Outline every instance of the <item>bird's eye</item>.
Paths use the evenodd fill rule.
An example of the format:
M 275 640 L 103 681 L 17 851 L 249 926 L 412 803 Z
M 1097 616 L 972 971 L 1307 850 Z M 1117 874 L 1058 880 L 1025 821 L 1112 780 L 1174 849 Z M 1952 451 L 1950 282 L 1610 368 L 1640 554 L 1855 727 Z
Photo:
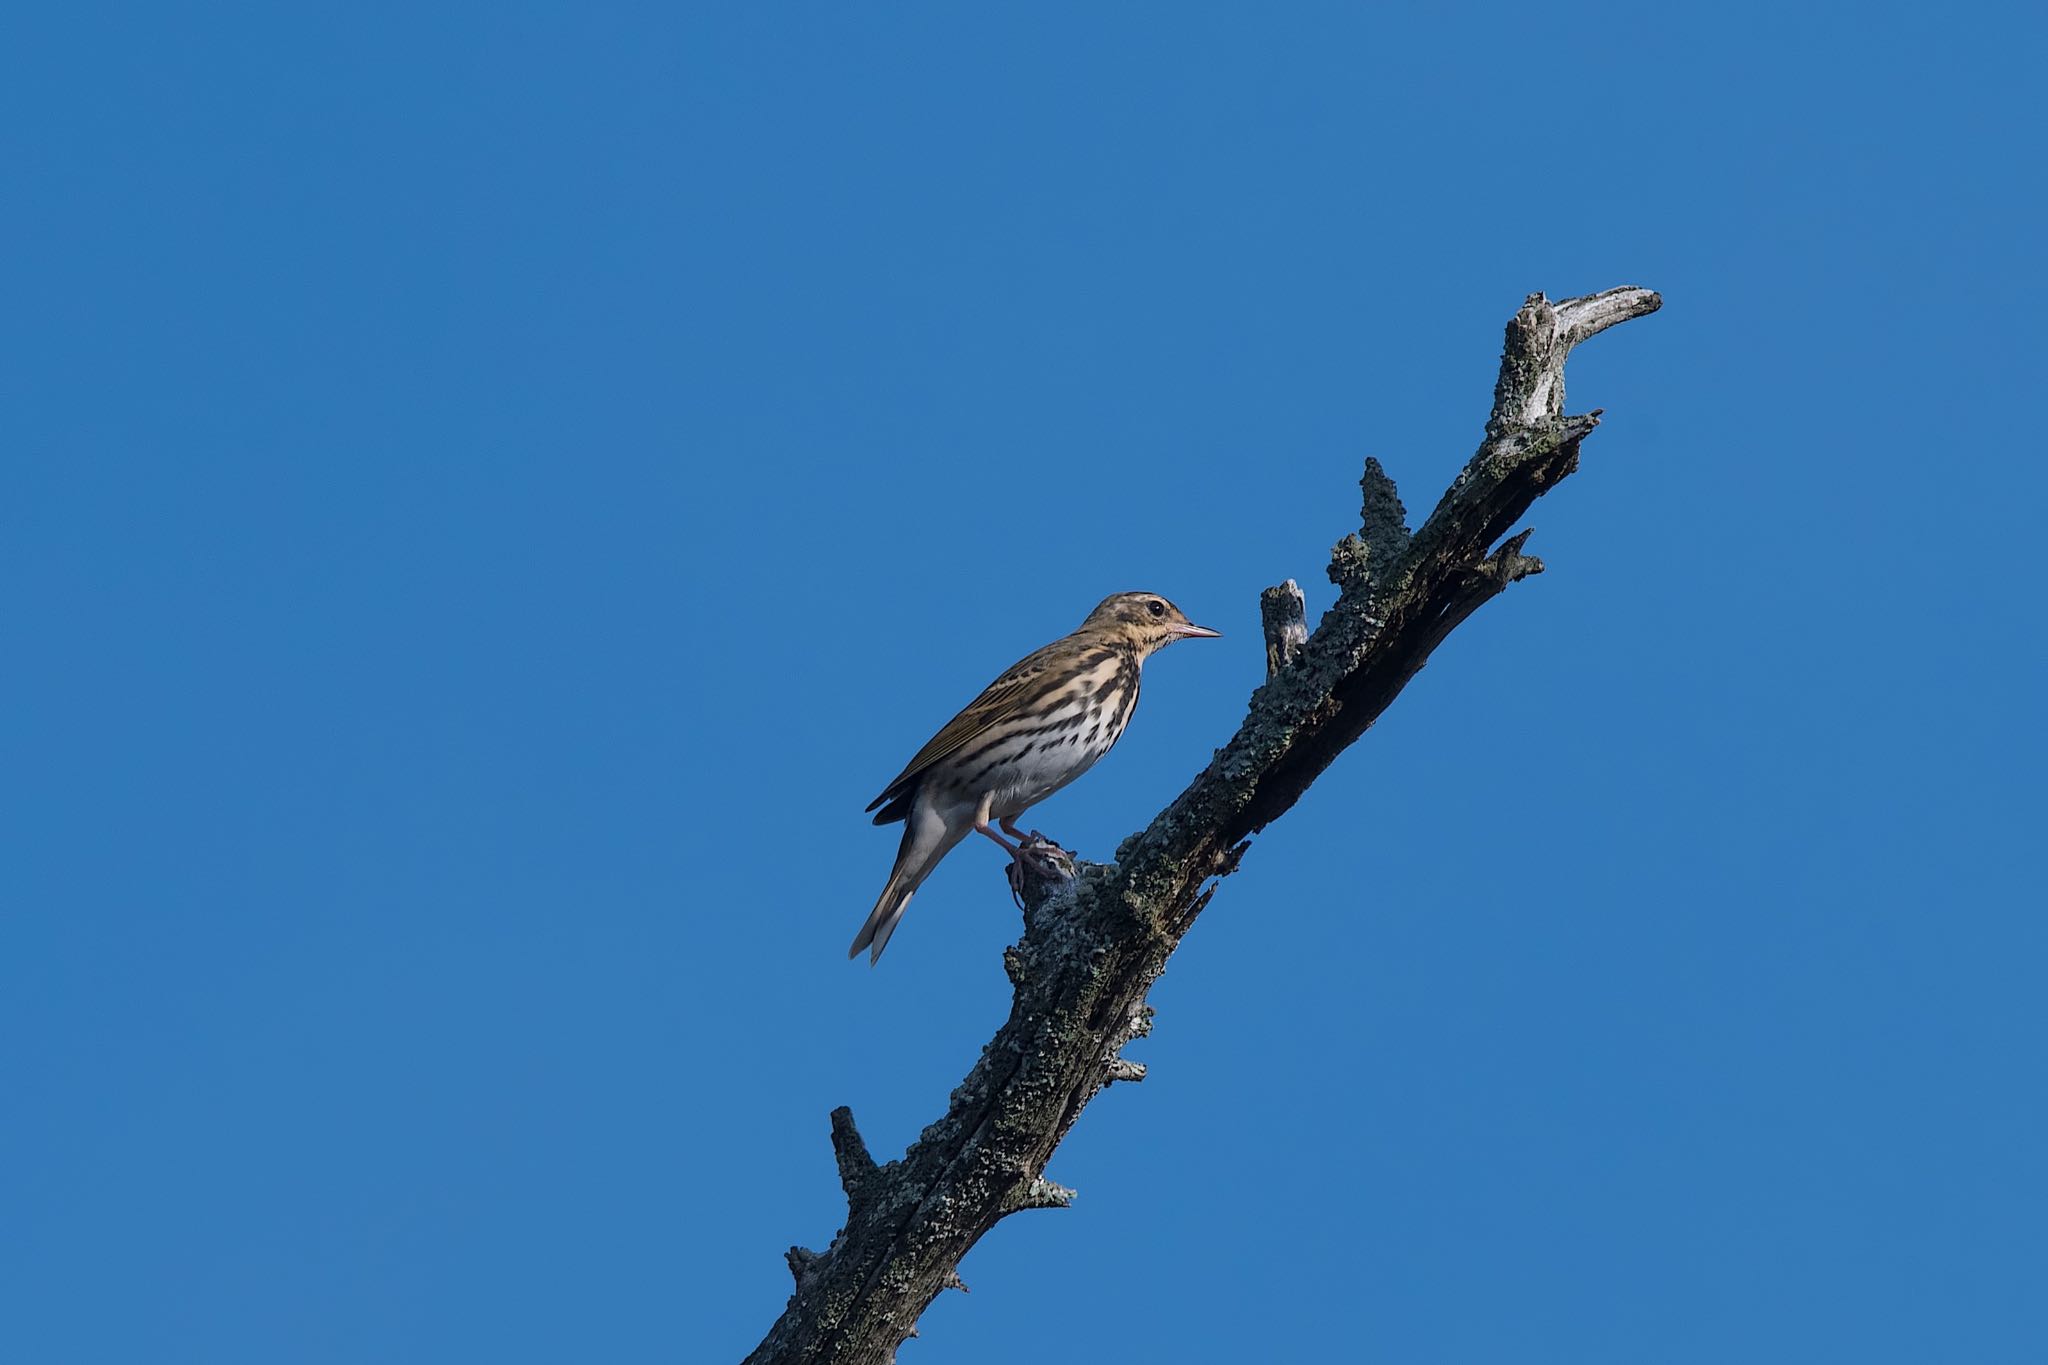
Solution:
M 1153 617 L 1162 617 L 1165 613 L 1165 605 L 1161 600 L 1153 599 L 1147 603 L 1147 609 Z

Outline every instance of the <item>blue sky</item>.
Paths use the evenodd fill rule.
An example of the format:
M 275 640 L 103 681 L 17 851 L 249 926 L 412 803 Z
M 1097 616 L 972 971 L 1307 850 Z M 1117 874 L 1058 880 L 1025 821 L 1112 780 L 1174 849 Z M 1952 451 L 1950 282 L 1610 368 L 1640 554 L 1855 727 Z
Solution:
M 1074 1208 L 1010 1221 L 977 1248 L 903 1360 L 1392 1360 L 2030 1362 L 2048 1350 L 2044 1070 L 2039 552 L 2044 20 L 2023 7 L 1038 6 L 1004 17 L 976 7 L 66 5 L 12 13 L 0 50 L 5 165 L 0 574 L 10 661 L 1 676 L 0 1309 L 10 1360 L 100 1363 L 720 1361 L 750 1349 L 788 1294 L 783 1247 L 825 1244 L 840 1219 L 825 1114 L 847 1102 L 883 1156 L 933 1120 L 1008 1006 L 999 952 L 1018 932 L 993 849 L 962 847 L 920 895 L 879 970 L 843 958 L 894 851 L 860 810 L 917 745 L 998 670 L 1120 588 L 1161 590 L 1228 638 L 1161 656 L 1123 745 L 1031 822 L 1102 858 L 1199 770 L 1261 676 L 1257 590 L 1291 575 L 1324 607 L 1327 547 L 1353 527 L 1360 461 L 1380 456 L 1419 518 L 1477 443 L 1503 324 L 1526 292 L 1655 286 L 1666 310 L 1590 343 L 1570 369 L 1571 407 L 1608 409 L 1578 474 L 1530 517 L 1550 571 L 1486 608 L 1228 881 L 1156 991 L 1149 1080 L 1099 1098 L 1052 1164 Z

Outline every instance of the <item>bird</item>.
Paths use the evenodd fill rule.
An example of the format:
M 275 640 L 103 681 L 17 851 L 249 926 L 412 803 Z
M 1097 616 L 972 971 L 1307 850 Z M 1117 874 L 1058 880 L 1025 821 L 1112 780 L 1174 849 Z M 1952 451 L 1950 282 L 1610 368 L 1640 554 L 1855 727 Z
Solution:
M 1149 592 L 1119 592 L 1101 600 L 1076 630 L 1028 655 L 1004 672 L 927 742 L 869 806 L 877 826 L 902 821 L 905 826 L 898 854 L 880 897 L 848 951 L 851 960 L 867 949 L 876 964 L 915 892 L 945 855 L 973 831 L 990 838 L 1016 860 L 1028 835 L 1014 824 L 1016 818 L 1084 773 L 1116 743 L 1130 719 L 1139 691 L 1141 665 L 1148 656 L 1179 639 L 1220 637 L 1220 632 L 1194 624 L 1169 600 Z

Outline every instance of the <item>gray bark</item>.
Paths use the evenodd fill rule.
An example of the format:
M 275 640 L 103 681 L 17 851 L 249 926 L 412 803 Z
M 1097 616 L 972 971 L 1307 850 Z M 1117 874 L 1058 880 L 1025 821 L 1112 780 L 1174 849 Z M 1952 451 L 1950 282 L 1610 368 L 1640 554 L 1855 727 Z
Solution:
M 1004 957 L 1015 990 L 1011 1013 L 938 1118 L 901 1158 L 877 1166 L 844 1108 L 833 1111 L 829 1131 L 849 1209 L 843 1228 L 824 1251 L 789 1250 L 795 1293 L 747 1365 L 876 1365 L 891 1361 L 926 1307 L 944 1288 L 963 1288 L 955 1269 L 971 1246 L 1002 1219 L 1023 1210 L 1066 1207 L 1075 1194 L 1044 1177 L 1049 1157 L 1091 1098 L 1110 1082 L 1142 1080 L 1145 1068 L 1119 1054 L 1151 1026 L 1147 994 L 1174 950 L 1257 832 L 1286 812 L 1330 763 L 1374 722 L 1452 630 L 1511 583 L 1543 570 L 1523 549 L 1531 532 L 1506 535 L 1533 502 L 1577 468 L 1580 445 L 1601 414 L 1564 415 L 1564 366 L 1572 347 L 1611 326 L 1656 311 L 1662 300 L 1648 289 L 1621 288 L 1553 304 L 1532 294 L 1510 322 L 1484 441 L 1420 528 L 1410 534 L 1395 486 L 1376 460 L 1366 460 L 1360 531 L 1337 544 L 1328 572 L 1340 596 L 1304 640 L 1300 591 L 1290 580 L 1264 599 L 1270 677 L 1251 697 L 1247 719 L 1192 784 L 1106 864 L 1076 862 L 1048 844 L 1018 866 L 1026 932 Z

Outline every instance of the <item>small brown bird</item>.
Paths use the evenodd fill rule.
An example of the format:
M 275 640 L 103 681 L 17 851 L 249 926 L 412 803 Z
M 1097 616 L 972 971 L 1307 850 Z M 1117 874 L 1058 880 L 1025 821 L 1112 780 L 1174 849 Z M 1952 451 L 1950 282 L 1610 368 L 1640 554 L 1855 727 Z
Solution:
M 1218 638 L 1219 632 L 1192 624 L 1176 606 L 1156 594 L 1127 591 L 1105 598 L 1074 632 L 1032 653 L 1003 673 L 930 740 L 869 807 L 878 825 L 904 820 L 906 825 L 896 862 L 879 900 L 848 951 L 855 958 L 865 948 L 876 963 L 915 891 L 946 854 L 974 830 L 1018 857 L 1020 848 L 990 827 L 993 819 L 1014 840 L 1027 837 L 1013 822 L 1019 815 L 1081 775 L 1116 744 L 1139 697 L 1140 665 L 1149 655 L 1180 638 Z

